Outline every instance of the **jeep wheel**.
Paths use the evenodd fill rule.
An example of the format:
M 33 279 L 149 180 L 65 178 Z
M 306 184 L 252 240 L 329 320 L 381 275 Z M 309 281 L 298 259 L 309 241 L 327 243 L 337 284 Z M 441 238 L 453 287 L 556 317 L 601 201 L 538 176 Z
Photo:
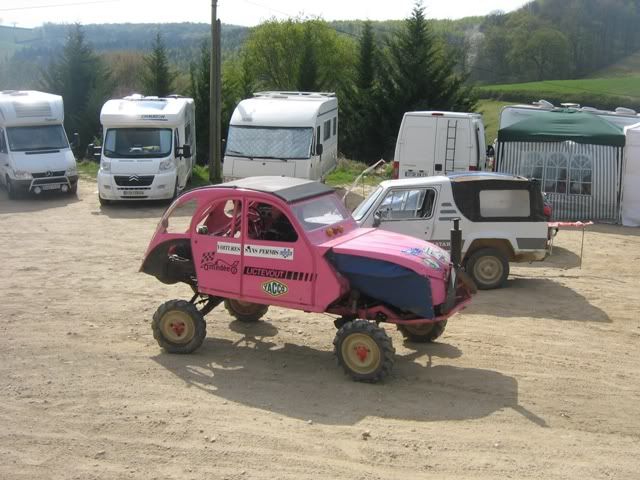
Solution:
M 194 305 L 184 300 L 170 300 L 159 307 L 153 316 L 152 328 L 154 337 L 162 348 L 169 353 L 191 353 L 201 346 L 206 335 L 206 324 L 203 317 L 198 311 Z
M 251 323 L 259 321 L 268 311 L 268 305 L 257 304 L 255 303 L 245 302 L 238 300 L 226 299 L 224 303 L 225 308 L 230 315 L 242 322 Z
M 469 258 L 466 264 L 466 272 L 470 275 L 480 291 L 502 287 L 506 284 L 509 273 L 509 262 L 503 253 L 499 250 L 495 248 L 484 248 L 476 251 Z
M 345 323 L 338 331 L 333 342 L 334 350 L 338 363 L 351 378 L 356 381 L 373 382 L 379 381 L 391 373 L 393 365 L 395 352 L 391 340 L 383 329 L 372 322 L 364 320 L 356 320 Z
M 397 325 L 397 328 L 407 341 L 418 343 L 425 343 L 434 341 L 442 335 L 445 329 L 448 320 L 444 320 L 439 322 L 414 325 Z

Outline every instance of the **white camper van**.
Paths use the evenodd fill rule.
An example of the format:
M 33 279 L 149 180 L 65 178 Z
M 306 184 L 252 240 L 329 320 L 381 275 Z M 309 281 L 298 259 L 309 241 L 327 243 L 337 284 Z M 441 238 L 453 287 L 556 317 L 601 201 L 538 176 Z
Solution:
M 334 93 L 294 92 L 258 92 L 252 98 L 241 101 L 236 108 L 231 118 L 223 165 L 223 175 L 225 180 L 229 180 L 253 176 L 271 175 L 293 177 L 315 180 L 321 180 L 337 166 L 338 112 L 338 101 Z
M 472 113 L 425 111 L 405 112 L 398 134 L 394 158 L 393 178 L 407 178 L 449 174 L 455 171 L 472 171 L 484 169 L 486 158 L 485 135 L 481 114 Z
M 97 178 L 99 199 L 102 205 L 115 200 L 141 200 L 171 199 L 184 189 L 191 177 L 195 156 L 195 109 L 193 99 L 173 96 L 167 98 L 147 97 L 136 95 L 107 101 L 102 108 L 100 117 L 103 130 L 103 144 L 94 155 L 100 156 L 100 167 Z
M 550 102 L 544 100 L 540 100 L 529 105 L 524 104 L 518 105 L 510 105 L 503 107 L 500 114 L 499 129 L 508 127 L 537 113 L 547 111 L 551 111 L 557 108 L 572 108 L 584 112 L 592 113 L 623 129 L 627 126 L 631 126 L 640 122 L 640 114 L 631 109 L 623 107 L 619 107 L 612 111 L 598 109 L 573 103 L 562 103 L 560 107 L 556 107 Z
M 62 97 L 37 91 L 0 91 L 0 182 L 7 190 L 10 198 L 15 198 L 23 193 L 30 192 L 39 194 L 47 190 L 59 190 L 63 192 L 76 193 L 78 179 L 76 162 L 63 127 L 64 113 Z

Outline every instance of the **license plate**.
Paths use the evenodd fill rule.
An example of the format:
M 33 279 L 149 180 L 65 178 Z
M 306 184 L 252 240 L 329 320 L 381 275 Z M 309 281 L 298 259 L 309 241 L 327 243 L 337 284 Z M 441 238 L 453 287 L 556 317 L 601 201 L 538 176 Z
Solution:
M 60 189 L 60 185 L 58 184 L 46 184 L 42 185 L 39 185 L 39 187 L 43 190 L 58 190 Z
M 426 172 L 422 171 L 422 170 L 417 172 L 412 170 L 407 170 L 405 173 L 405 177 L 409 178 L 412 177 L 422 177 L 426 176 Z
M 145 191 L 139 190 L 126 190 L 122 192 L 123 197 L 124 196 L 143 196 L 147 193 Z

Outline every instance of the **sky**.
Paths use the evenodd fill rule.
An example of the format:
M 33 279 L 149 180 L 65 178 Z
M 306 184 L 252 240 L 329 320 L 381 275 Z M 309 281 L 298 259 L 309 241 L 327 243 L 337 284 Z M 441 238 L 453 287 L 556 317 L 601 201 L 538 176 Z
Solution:
M 0 5 L 0 25 L 24 27 L 34 27 L 46 22 L 59 23 L 134 23 L 209 22 L 211 14 L 211 0 L 21 0 L 1 0 Z M 218 16 L 223 23 L 249 26 L 253 26 L 273 17 L 280 19 L 299 16 L 321 17 L 326 20 L 370 19 L 375 20 L 402 19 L 410 15 L 415 0 L 315 0 L 218 0 Z M 476 15 L 485 15 L 495 10 L 512 11 L 531 0 L 422 0 L 428 18 L 449 18 L 454 19 Z

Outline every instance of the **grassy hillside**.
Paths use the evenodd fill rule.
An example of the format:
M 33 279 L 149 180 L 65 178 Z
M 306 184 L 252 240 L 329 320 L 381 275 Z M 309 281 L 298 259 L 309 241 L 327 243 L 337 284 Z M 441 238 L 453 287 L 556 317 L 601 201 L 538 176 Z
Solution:
M 509 101 L 483 100 L 478 102 L 477 111 L 483 115 L 483 121 L 485 128 L 485 139 L 487 145 L 491 144 L 497 136 L 497 133 L 500 113 L 503 107 L 507 105 L 512 105 L 519 102 Z
M 500 100 L 508 99 L 515 101 L 528 103 L 541 99 L 547 100 L 557 105 L 564 102 L 573 102 L 600 108 L 612 109 L 619 106 L 623 106 L 640 110 L 640 75 L 630 76 L 573 80 L 564 80 L 481 86 L 477 89 L 481 98 Z
M 640 51 L 635 53 L 630 55 L 619 61 L 614 63 L 606 68 L 594 73 L 591 77 L 595 79 L 599 78 L 620 77 L 633 77 L 631 76 L 640 77 Z

